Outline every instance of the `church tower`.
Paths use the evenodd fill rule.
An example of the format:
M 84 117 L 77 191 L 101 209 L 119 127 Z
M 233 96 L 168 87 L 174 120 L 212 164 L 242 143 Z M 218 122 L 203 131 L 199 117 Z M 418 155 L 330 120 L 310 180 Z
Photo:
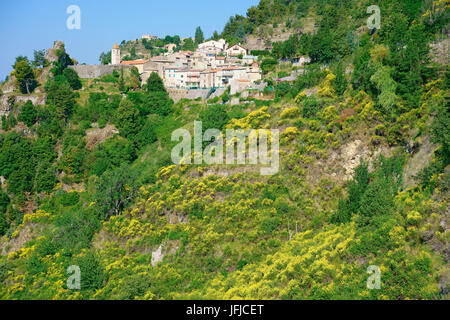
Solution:
M 111 64 L 114 65 L 119 65 L 121 61 L 120 54 L 120 48 L 116 43 L 113 47 L 111 53 Z

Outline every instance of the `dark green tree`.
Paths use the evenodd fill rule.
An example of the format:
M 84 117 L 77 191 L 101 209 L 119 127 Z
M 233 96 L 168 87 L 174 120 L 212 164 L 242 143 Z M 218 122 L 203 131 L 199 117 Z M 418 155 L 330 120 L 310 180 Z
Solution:
M 202 121 L 202 125 L 203 131 L 210 129 L 215 129 L 222 130 L 224 126 L 228 123 L 229 119 L 225 105 L 214 105 L 209 107 L 205 110 L 201 111 L 199 115 L 199 120 Z
M 125 85 L 124 70 L 122 67 L 120 70 L 120 75 L 118 81 L 118 87 L 119 91 L 123 93 L 126 89 Z
M 119 130 L 121 135 L 122 136 L 127 138 L 136 135 L 141 128 L 142 122 L 139 112 L 132 102 L 128 98 L 121 101 L 118 110 L 117 108 L 115 118 L 114 120 L 115 124 Z
M 76 71 L 70 68 L 67 68 L 63 71 L 63 75 L 67 80 L 73 90 L 78 90 L 82 88 L 82 84 L 78 75 Z
M 55 76 L 55 81 L 48 81 L 46 85 L 47 98 L 46 103 L 50 108 L 56 115 L 58 119 L 66 121 L 72 114 L 74 110 L 76 102 L 74 93 L 71 88 L 69 82 L 65 78 L 65 77 L 57 79 Z
M 22 93 L 26 94 L 30 94 L 36 88 L 37 84 L 33 70 L 30 65 L 28 59 L 20 59 L 13 65 L 14 71 L 14 75 L 16 79 L 16 84 Z
M 358 214 L 360 209 L 361 203 L 361 199 L 365 192 L 369 183 L 369 176 L 368 166 L 366 162 L 361 162 L 361 164 L 355 168 L 353 179 L 349 183 L 347 189 L 348 195 L 346 199 L 339 201 L 339 205 L 337 214 L 333 218 L 333 222 L 338 223 L 342 223 L 349 222 L 354 214 Z
M 200 26 L 199 25 L 196 29 L 195 34 L 195 41 L 196 45 L 200 44 L 200 43 L 204 42 L 204 35 L 202 30 Z
M 109 51 L 106 53 L 102 52 L 99 57 L 99 61 L 104 65 L 106 65 L 111 63 L 111 51 Z
M 36 108 L 31 101 L 32 100 L 28 100 L 21 108 L 17 119 L 20 121 L 24 122 L 28 127 L 30 127 L 36 122 L 38 113 Z
M 7 232 L 9 225 L 6 215 L 8 206 L 10 202 L 8 195 L 1 190 L 0 191 L 0 236 L 2 236 Z
M 336 73 L 336 78 L 334 84 L 335 85 L 336 93 L 340 96 L 344 93 L 347 87 L 348 83 L 343 66 L 343 65 L 342 61 L 340 61 L 337 66 Z
M 51 164 L 45 161 L 41 161 L 36 169 L 36 173 L 34 181 L 35 181 L 35 190 L 38 192 L 51 192 L 56 185 L 58 180 L 55 174 L 55 170 Z
M 394 209 L 394 197 L 392 187 L 388 179 L 379 174 L 375 178 L 373 182 L 371 182 L 361 199 L 359 211 L 360 217 L 359 222 L 363 225 L 370 224 L 373 219 L 383 218 L 392 214 Z
M 275 59 L 271 58 L 267 58 L 263 60 L 261 64 L 261 68 L 262 72 L 266 74 L 271 71 L 275 70 L 276 66 L 278 63 L 279 62 Z
M 34 59 L 32 63 L 33 67 L 46 67 L 50 64 L 49 63 L 45 58 L 45 50 L 34 50 Z
M 165 88 L 162 80 L 156 72 L 152 72 L 149 77 L 147 81 L 147 92 L 166 92 L 166 90 Z
M 149 112 L 153 114 L 157 114 L 162 116 L 166 116 L 171 113 L 173 105 L 173 100 L 168 96 L 167 92 L 159 91 L 153 91 L 155 92 L 150 92 L 148 93 L 147 104 L 148 109 L 149 107 Z
M 182 49 L 186 51 L 195 51 L 196 46 L 195 45 L 194 41 L 190 38 L 188 38 L 184 40 L 183 44 Z
M 333 41 L 333 36 L 329 27 L 320 27 L 316 35 L 313 36 L 311 43 L 310 55 L 313 62 L 328 62 L 332 60 L 334 56 L 334 53 L 332 49 Z
M 102 218 L 106 219 L 113 215 L 119 215 L 133 200 L 137 192 L 137 188 L 135 183 L 136 177 L 132 170 L 129 167 L 124 165 L 114 170 L 107 170 L 99 179 L 95 186 L 96 192 L 94 198 L 97 207 Z

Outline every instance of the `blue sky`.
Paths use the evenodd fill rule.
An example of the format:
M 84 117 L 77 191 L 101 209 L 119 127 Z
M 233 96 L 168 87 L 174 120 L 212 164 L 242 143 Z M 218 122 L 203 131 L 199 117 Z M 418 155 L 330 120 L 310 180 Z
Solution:
M 33 49 L 46 49 L 52 46 L 54 40 L 61 40 L 65 42 L 67 52 L 81 63 L 98 64 L 98 58 L 101 52 L 110 50 L 115 42 L 119 43 L 123 40 L 132 40 L 138 38 L 143 34 L 150 34 L 162 37 L 177 34 L 182 37 L 193 36 L 197 26 L 201 26 L 206 38 L 210 36 L 214 30 L 222 31 L 225 24 L 231 15 L 238 14 L 244 15 L 249 7 L 257 4 L 259 0 L 168 0 L 164 1 L 148 0 L 108 0 L 23 0 L 5 1 L 1 0 L 0 5 L 0 36 L 2 44 L 0 52 L 0 79 L 3 80 L 10 72 L 16 56 L 23 55 L 33 58 Z M 81 10 L 81 30 L 68 30 L 65 24 L 69 16 L 66 11 L 70 5 L 78 5 Z

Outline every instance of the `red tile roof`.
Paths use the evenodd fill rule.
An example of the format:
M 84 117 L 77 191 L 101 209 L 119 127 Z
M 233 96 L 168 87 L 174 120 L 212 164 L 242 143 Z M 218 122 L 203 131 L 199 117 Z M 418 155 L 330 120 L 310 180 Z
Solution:
M 143 64 L 149 61 L 150 60 L 135 60 L 131 61 L 121 61 L 121 64 L 126 65 L 130 65 Z

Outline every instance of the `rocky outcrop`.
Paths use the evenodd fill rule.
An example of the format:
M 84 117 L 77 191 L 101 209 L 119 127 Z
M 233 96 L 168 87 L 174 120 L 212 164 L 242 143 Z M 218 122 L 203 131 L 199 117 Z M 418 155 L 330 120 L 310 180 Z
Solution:
M 63 41 L 59 40 L 57 41 L 55 41 L 53 47 L 47 50 L 46 51 L 45 59 L 51 64 L 54 62 L 58 61 L 58 57 L 57 52 L 59 50 L 63 52 L 65 52 L 65 45 Z
M 414 186 L 416 182 L 415 178 L 420 171 L 429 165 L 432 159 L 434 154 L 434 150 L 437 146 L 432 143 L 428 137 L 426 137 L 418 142 L 418 146 L 416 147 L 417 151 L 413 153 L 413 156 L 408 161 L 405 167 L 403 178 L 403 182 L 405 189 Z
M 430 44 L 431 49 L 430 51 L 430 55 L 433 61 L 438 63 L 442 65 L 446 65 L 450 59 L 450 50 L 449 52 L 450 44 L 450 38 L 445 38 L 447 39 Z
M 14 96 L 4 95 L 0 97 L 0 120 L 2 116 L 8 116 L 11 111 L 15 101 Z
M 155 267 L 158 263 L 163 261 L 164 257 L 169 254 L 175 254 L 180 246 L 180 241 L 178 240 L 169 240 L 160 245 L 155 251 L 152 251 L 152 255 L 151 262 L 152 267 Z
M 97 124 L 94 125 L 97 125 L 97 126 L 87 130 L 85 138 L 86 142 L 86 147 L 91 151 L 99 144 L 104 142 L 107 139 L 115 134 L 117 134 L 120 132 L 114 126 L 109 124 L 107 125 L 103 128 L 99 128 Z

